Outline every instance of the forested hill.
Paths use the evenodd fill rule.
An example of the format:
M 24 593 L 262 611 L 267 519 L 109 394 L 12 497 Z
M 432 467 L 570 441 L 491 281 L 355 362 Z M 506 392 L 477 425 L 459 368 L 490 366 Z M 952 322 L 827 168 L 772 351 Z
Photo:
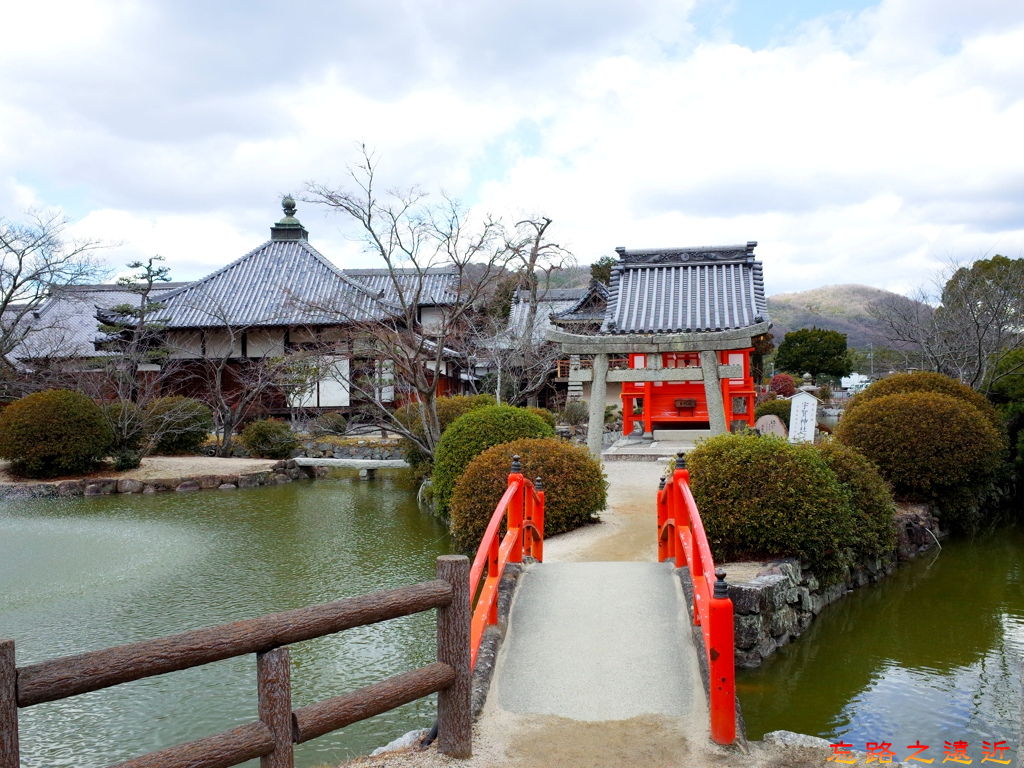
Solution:
M 868 313 L 869 305 L 892 293 L 863 285 L 847 284 L 828 286 L 801 292 L 777 294 L 767 298 L 768 311 L 774 326 L 772 330 L 777 345 L 787 332 L 806 327 L 816 327 L 846 333 L 848 346 L 862 348 L 873 342 L 877 344 L 882 341 L 881 324 Z

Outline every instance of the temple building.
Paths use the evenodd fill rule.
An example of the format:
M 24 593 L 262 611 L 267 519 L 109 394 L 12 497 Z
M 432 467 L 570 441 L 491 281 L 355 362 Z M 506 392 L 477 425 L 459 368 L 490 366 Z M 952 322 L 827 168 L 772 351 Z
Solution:
M 720 434 L 738 423 L 754 424 L 754 384 L 749 366 L 755 338 L 767 332 L 771 326 L 766 307 L 761 263 L 754 258 L 755 241 L 745 245 L 631 250 L 617 247 L 619 261 L 613 268 L 602 322 L 597 333 L 572 331 L 570 310 L 558 325 L 568 330 L 550 330 L 547 339 L 558 344 L 569 358 L 569 396 L 589 383 L 590 417 L 588 445 L 593 454 L 600 456 L 605 408 L 609 385 L 619 385 L 625 436 L 638 431 L 651 440 L 656 430 L 666 439 L 676 430 L 709 435 Z M 590 296 L 584 310 L 593 316 L 596 296 Z M 609 360 L 620 361 L 610 371 Z

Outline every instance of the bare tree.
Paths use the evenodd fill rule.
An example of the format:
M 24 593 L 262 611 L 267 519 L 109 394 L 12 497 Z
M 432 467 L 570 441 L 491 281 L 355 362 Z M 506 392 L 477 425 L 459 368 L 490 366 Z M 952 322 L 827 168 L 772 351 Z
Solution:
M 884 323 L 886 340 L 901 352 L 919 352 L 927 367 L 950 375 L 987 394 L 994 383 L 1007 376 L 1020 375 L 1024 370 L 1024 363 L 1004 365 L 1011 354 L 1024 347 L 1024 259 L 1010 259 L 997 255 L 989 259 L 979 260 L 968 266 L 954 263 L 934 278 L 931 287 L 921 287 L 909 297 L 891 297 L 877 303 L 870 312 Z
M 30 333 L 37 333 L 41 340 L 47 330 L 45 323 L 35 321 L 34 314 L 50 292 L 57 288 L 91 282 L 101 278 L 107 270 L 95 259 L 95 251 L 104 246 L 99 240 L 70 238 L 66 230 L 71 222 L 59 213 L 29 210 L 23 223 L 0 218 L 0 367 L 10 372 L 17 367 L 12 355 Z
M 522 328 L 510 327 L 504 335 L 505 345 L 493 345 L 496 362 L 500 359 L 513 377 L 514 402 L 526 401 L 535 407 L 539 391 L 546 385 L 555 362 L 559 356 L 557 347 L 547 342 L 537 333 L 538 312 L 550 289 L 550 279 L 553 272 L 575 264 L 574 256 L 564 247 L 547 239 L 552 218 L 537 216 L 516 222 L 514 237 L 507 240 L 506 247 L 519 268 L 521 292 L 526 292 L 526 313 Z
M 509 259 L 501 223 L 488 215 L 475 220 L 458 202 L 443 194 L 436 203 L 417 187 L 379 191 L 377 185 L 377 158 L 363 145 L 358 163 L 349 169 L 350 187 L 336 187 L 315 183 L 307 184 L 307 200 L 328 207 L 355 225 L 365 249 L 381 259 L 387 270 L 388 289 L 373 299 L 370 315 L 364 305 L 337 303 L 312 307 L 332 316 L 350 327 L 353 347 L 377 362 L 361 376 L 352 376 L 352 391 L 363 401 L 376 424 L 394 430 L 413 441 L 426 455 L 432 455 L 441 433 L 436 408 L 439 384 L 447 366 L 460 356 L 450 345 L 464 339 L 471 316 L 493 287 Z M 418 436 L 397 418 L 380 390 L 397 385 L 400 394 L 422 404 L 417 410 L 424 435 Z M 447 276 L 443 289 L 430 276 L 442 268 Z M 421 315 L 421 308 L 430 305 L 430 318 Z

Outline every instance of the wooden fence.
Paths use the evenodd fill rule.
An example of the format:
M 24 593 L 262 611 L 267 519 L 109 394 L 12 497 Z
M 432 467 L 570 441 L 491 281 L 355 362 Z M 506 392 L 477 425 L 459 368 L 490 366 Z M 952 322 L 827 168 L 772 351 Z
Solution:
M 0 768 L 19 768 L 18 709 L 57 700 L 132 681 L 252 653 L 256 655 L 259 720 L 207 738 L 169 748 L 117 764 L 117 768 L 225 768 L 259 757 L 263 768 L 292 768 L 294 746 L 431 694 L 438 693 L 438 750 L 453 757 L 469 757 L 472 745 L 470 702 L 471 687 L 469 561 L 464 556 L 444 556 L 437 558 L 436 580 L 171 636 L 48 661 L 16 668 L 14 640 L 0 640 Z M 437 662 L 338 697 L 291 710 L 290 644 L 437 608 Z

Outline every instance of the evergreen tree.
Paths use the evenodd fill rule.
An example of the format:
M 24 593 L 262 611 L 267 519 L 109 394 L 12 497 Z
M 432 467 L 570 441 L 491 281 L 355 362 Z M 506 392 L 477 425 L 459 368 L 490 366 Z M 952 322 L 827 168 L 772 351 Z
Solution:
M 811 327 L 787 333 L 778 348 L 776 359 L 776 369 L 797 374 L 809 373 L 813 376 L 825 375 L 839 377 L 848 375 L 852 370 L 851 363 L 847 354 L 847 338 L 845 334 L 835 331 Z

